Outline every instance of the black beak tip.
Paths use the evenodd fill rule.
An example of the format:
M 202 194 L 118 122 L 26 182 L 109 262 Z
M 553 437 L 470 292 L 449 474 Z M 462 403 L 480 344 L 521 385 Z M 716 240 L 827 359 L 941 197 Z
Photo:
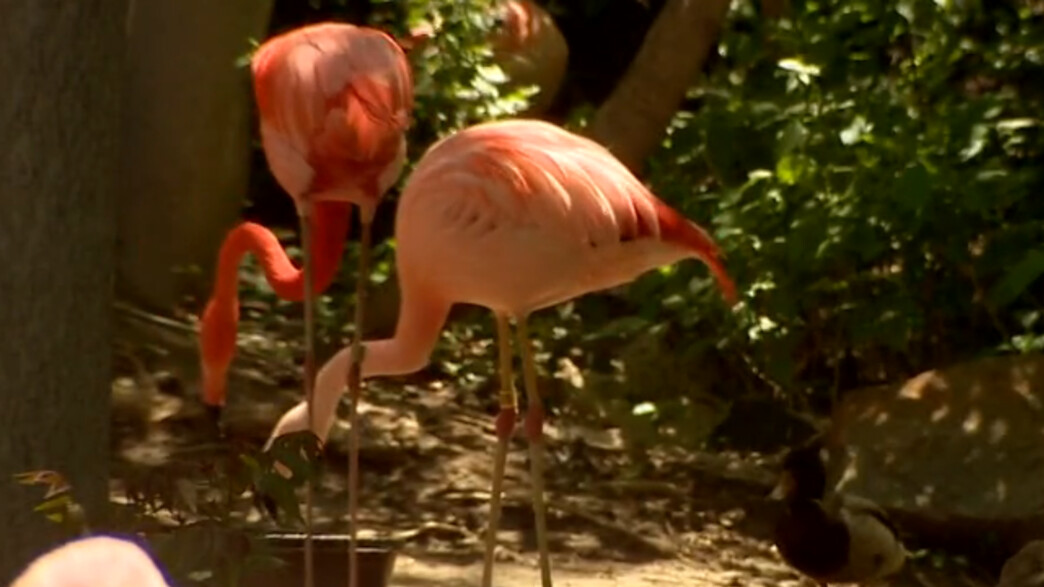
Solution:
M 209 405 L 209 404 L 204 407 L 207 414 L 207 422 L 210 428 L 218 438 L 225 438 L 225 430 L 222 422 L 223 406 L 219 405 Z
M 216 425 L 220 423 L 223 411 L 223 406 L 217 405 L 208 405 L 204 406 L 209 420 Z

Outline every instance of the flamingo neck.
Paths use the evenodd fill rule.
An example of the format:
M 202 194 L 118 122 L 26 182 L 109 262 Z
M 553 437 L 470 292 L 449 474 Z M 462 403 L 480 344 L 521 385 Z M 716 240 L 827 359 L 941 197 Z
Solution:
M 220 250 L 213 299 L 235 300 L 238 292 L 238 267 L 243 257 L 248 253 L 253 253 L 258 260 L 267 281 L 278 297 L 290 301 L 302 301 L 304 296 L 304 280 L 303 271 L 295 266 L 273 233 L 267 227 L 251 222 L 243 222 L 232 230 L 225 239 Z M 343 250 L 349 226 L 351 206 L 345 202 L 317 202 L 308 220 L 312 227 L 313 241 L 310 249 L 313 259 L 313 290 L 317 295 L 328 287 L 336 273 Z
M 361 372 L 363 378 L 392 375 L 401 375 L 419 371 L 428 364 L 431 352 L 447 319 L 451 304 L 431 296 L 426 292 L 403 282 L 401 290 L 400 313 L 395 334 L 392 338 L 362 342 L 364 350 Z M 333 423 L 339 398 L 346 389 L 348 367 L 351 354 L 351 344 L 341 350 L 324 365 L 316 376 L 314 414 L 317 425 L 316 433 L 324 442 Z M 273 433 L 273 437 L 288 432 L 307 429 L 307 422 L 281 423 Z M 304 414 L 304 402 L 298 406 Z
M 361 376 L 365 378 L 377 376 L 398 375 L 413 373 L 422 369 L 428 364 L 431 353 L 447 320 L 451 304 L 425 297 L 423 292 L 410 291 L 403 289 L 400 305 L 400 313 L 395 334 L 392 338 L 364 342 L 365 353 L 363 358 Z
M 225 399 L 227 371 L 235 353 L 239 314 L 238 295 L 238 268 L 243 256 L 249 252 L 256 256 L 263 270 L 266 280 L 281 299 L 300 302 L 304 297 L 304 276 L 302 271 L 295 267 L 276 237 L 269 229 L 256 223 L 244 222 L 234 228 L 223 242 L 220 250 L 213 292 L 201 318 L 199 335 L 203 378 L 203 400 L 210 405 L 223 405 Z M 343 202 L 318 202 L 308 220 L 312 225 L 314 239 L 310 249 L 314 260 L 313 291 L 316 296 L 328 287 L 336 274 L 348 229 L 350 217 L 350 205 Z

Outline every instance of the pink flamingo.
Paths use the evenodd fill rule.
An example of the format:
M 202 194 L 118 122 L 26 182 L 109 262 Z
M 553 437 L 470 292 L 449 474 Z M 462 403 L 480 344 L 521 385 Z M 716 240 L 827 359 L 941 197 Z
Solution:
M 149 556 L 133 542 L 106 536 L 96 536 L 69 542 L 38 557 L 12 582 L 11 587 L 169 587 L 163 575 Z
M 503 24 L 490 33 L 489 40 L 494 52 L 494 58 L 514 86 L 534 85 L 539 90 L 532 100 L 526 116 L 534 117 L 544 113 L 551 105 L 565 75 L 568 63 L 569 49 L 565 38 L 549 13 L 541 6 L 530 0 L 503 0 L 494 7 Z M 424 22 L 411 28 L 410 33 L 398 42 L 409 51 L 421 48 L 429 42 L 436 33 L 435 26 L 429 22 Z
M 517 408 L 511 361 L 510 318 L 515 320 L 523 364 L 523 379 L 529 402 L 524 426 L 530 443 L 532 490 L 543 587 L 551 586 L 544 499 L 542 422 L 544 418 L 526 320 L 532 312 L 592 292 L 628 283 L 652 268 L 695 256 L 707 264 L 730 303 L 736 300 L 735 288 L 720 261 L 719 250 L 707 232 L 660 201 L 602 146 L 548 123 L 534 120 L 512 120 L 480 124 L 456 133 L 431 147 L 417 166 L 402 193 L 396 216 L 396 259 L 401 288 L 400 316 L 394 338 L 364 342 L 361 377 L 406 374 L 424 368 L 453 303 L 470 303 L 490 308 L 496 317 L 501 385 L 489 528 L 486 535 L 483 586 L 491 586 L 493 557 L 508 439 L 514 430 Z M 331 428 L 350 362 L 350 348 L 344 348 L 317 373 L 313 430 L 323 441 Z M 307 407 L 303 402 L 287 411 L 276 425 L 271 437 L 308 428 Z
M 569 53 L 567 41 L 549 13 L 539 5 L 529 0 L 507 0 L 499 7 L 504 23 L 491 38 L 496 60 L 512 83 L 518 85 L 535 85 L 538 89 L 537 95 L 532 98 L 528 116 L 535 116 L 544 112 L 549 108 L 558 91 L 567 69 Z
M 244 253 L 252 252 L 259 258 L 269 283 L 281 298 L 304 301 L 305 342 L 304 397 L 311 399 L 314 367 L 314 296 L 327 288 L 335 275 L 347 230 L 351 203 L 359 207 L 361 227 L 358 287 L 360 294 L 355 313 L 357 328 L 362 318 L 361 293 L 366 280 L 372 220 L 380 197 L 400 176 L 406 156 L 405 133 L 413 103 L 412 77 L 405 54 L 395 39 L 378 30 L 337 23 L 322 23 L 297 29 L 270 39 L 259 48 L 252 60 L 255 93 L 261 122 L 260 132 L 268 165 L 278 182 L 294 198 L 301 224 L 301 238 L 304 254 L 303 271 L 296 270 L 272 233 L 258 224 L 242 223 L 229 234 L 221 248 L 213 294 L 201 319 L 200 338 L 204 402 L 217 420 L 225 401 L 228 369 L 234 354 L 238 319 L 237 268 Z M 305 585 L 313 585 L 310 530 L 305 543 Z M 355 585 L 356 544 L 350 544 L 351 586 Z M 306 527 L 311 529 L 311 485 L 306 502 Z M 349 504 L 354 539 L 356 518 L 353 497 Z M 314 222 L 317 239 L 313 244 L 311 230 Z
M 225 402 L 228 369 L 234 355 L 238 320 L 237 267 L 247 251 L 255 253 L 274 292 L 283 299 L 305 302 L 306 373 L 311 366 L 312 298 L 326 289 L 336 273 L 348 228 L 351 203 L 358 206 L 365 238 L 381 195 L 399 178 L 405 158 L 405 133 L 413 100 L 412 79 L 408 62 L 400 46 L 384 32 L 347 24 L 321 23 L 286 32 L 263 43 L 252 59 L 254 86 L 261 122 L 261 137 L 268 165 L 278 182 L 294 199 L 301 222 L 304 257 L 303 271 L 296 269 L 270 230 L 249 221 L 234 227 L 221 246 L 213 294 L 201 317 L 200 338 L 204 401 L 216 415 Z M 305 377 L 306 394 L 311 382 Z

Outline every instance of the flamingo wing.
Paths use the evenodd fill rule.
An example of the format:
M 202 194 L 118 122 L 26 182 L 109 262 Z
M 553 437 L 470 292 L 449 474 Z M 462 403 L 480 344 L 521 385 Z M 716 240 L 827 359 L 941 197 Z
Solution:
M 449 277 L 434 276 L 448 291 L 472 291 L 464 301 L 489 305 L 514 291 L 514 311 L 531 303 L 541 308 L 592 291 L 626 283 L 651 268 L 687 257 L 698 257 L 710 267 L 727 299 L 734 299 L 735 287 L 723 268 L 719 248 L 705 231 L 660 201 L 603 146 L 550 124 L 533 120 L 509 120 L 477 125 L 449 137 L 433 146 L 414 172 L 400 202 L 397 231 L 405 263 L 415 265 L 417 271 L 436 266 Z M 468 266 L 468 251 L 479 251 Z M 454 263 L 438 262 L 443 256 L 452 256 Z M 510 284 L 492 292 L 496 282 Z M 432 214 L 441 221 L 430 222 Z M 473 276 L 483 276 L 480 284 Z

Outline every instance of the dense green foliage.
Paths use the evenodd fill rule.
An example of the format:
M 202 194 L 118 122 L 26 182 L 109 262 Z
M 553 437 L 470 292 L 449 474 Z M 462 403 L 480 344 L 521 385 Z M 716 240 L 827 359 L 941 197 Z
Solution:
M 728 255 L 728 265 L 744 292 L 744 304 L 726 324 L 714 299 L 685 293 L 702 269 L 682 268 L 631 290 L 631 298 L 649 321 L 680 320 L 682 324 L 713 322 L 706 328 L 685 330 L 702 338 L 713 330 L 728 366 L 712 372 L 731 381 L 756 381 L 746 389 L 755 393 L 784 390 L 800 405 L 803 394 L 823 401 L 840 389 L 894 379 L 968 356 L 1040 347 L 1039 298 L 1029 288 L 1044 268 L 1039 246 L 1044 226 L 1042 147 L 1039 116 L 1043 95 L 1044 23 L 1039 6 L 1024 2 L 851 1 L 847 2 L 794 2 L 792 19 L 777 24 L 760 19 L 748 3 L 732 13 L 719 50 L 722 58 L 674 122 L 669 139 L 651 163 L 651 180 L 657 192 L 694 218 L 710 221 Z M 683 294 L 692 303 L 666 308 L 654 302 Z M 722 387 L 721 392 L 736 394 L 744 389 Z

